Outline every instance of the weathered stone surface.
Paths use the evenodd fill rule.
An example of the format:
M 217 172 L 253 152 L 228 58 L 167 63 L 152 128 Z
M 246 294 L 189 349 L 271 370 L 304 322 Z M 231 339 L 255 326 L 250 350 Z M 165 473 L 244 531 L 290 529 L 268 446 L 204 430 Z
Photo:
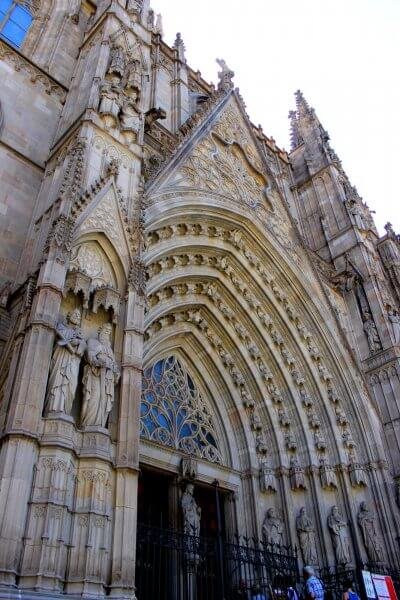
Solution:
M 250 122 L 230 70 L 221 58 L 218 90 L 187 65 L 180 34 L 171 48 L 163 42 L 161 25 L 145 2 L 111 2 L 88 2 L 33 2 L 37 14 L 20 53 L 1 41 L 2 108 L 0 227 L 1 324 L 0 407 L 0 597 L 51 598 L 59 596 L 128 599 L 135 598 L 136 542 L 140 469 L 169 474 L 167 517 L 172 526 L 202 534 L 201 487 L 217 481 L 223 495 L 226 532 L 262 536 L 270 543 L 300 544 L 302 559 L 319 567 L 354 565 L 358 558 L 398 566 L 398 512 L 394 492 L 400 476 L 400 238 L 388 224 L 385 237 L 379 238 L 369 211 L 352 186 L 317 117 L 299 91 L 291 118 L 293 149 L 287 154 Z

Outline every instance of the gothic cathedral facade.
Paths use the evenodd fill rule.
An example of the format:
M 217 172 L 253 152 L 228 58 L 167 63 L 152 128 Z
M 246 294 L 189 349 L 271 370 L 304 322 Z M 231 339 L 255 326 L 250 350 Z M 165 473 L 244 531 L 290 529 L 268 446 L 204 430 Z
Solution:
M 315 112 L 299 91 L 290 119 L 293 146 L 288 154 L 250 120 L 228 65 L 219 59 L 218 86 L 209 83 L 187 63 L 180 33 L 171 48 L 163 41 L 162 24 L 145 0 L 0 0 L 0 277 L 0 598 L 77 597 L 145 600 L 143 573 L 151 566 L 164 591 L 153 598 L 218 598 L 199 591 L 203 537 L 253 536 L 276 550 L 298 547 L 298 562 L 322 569 L 348 569 L 359 565 L 400 569 L 400 239 L 388 223 L 385 236 L 379 236 L 369 210 L 349 180 Z M 165 566 L 144 558 L 144 542 L 155 530 L 200 541 L 183 545 L 183 564 L 192 564 L 187 596 L 177 592 Z M 245 575 L 235 571 L 225 585 L 239 585 Z

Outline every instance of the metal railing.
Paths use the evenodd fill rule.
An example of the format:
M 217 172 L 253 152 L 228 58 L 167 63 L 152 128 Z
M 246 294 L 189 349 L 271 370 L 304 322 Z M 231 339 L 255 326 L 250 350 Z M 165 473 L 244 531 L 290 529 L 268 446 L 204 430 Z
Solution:
M 287 586 L 295 584 L 299 577 L 296 550 L 289 546 L 272 546 L 254 538 L 236 537 L 229 541 L 218 536 L 211 538 L 186 535 L 178 531 L 165 529 L 139 524 L 137 538 L 136 593 L 140 600 L 215 600 L 236 600 L 240 598 L 248 598 L 259 593 L 266 597 L 286 595 Z

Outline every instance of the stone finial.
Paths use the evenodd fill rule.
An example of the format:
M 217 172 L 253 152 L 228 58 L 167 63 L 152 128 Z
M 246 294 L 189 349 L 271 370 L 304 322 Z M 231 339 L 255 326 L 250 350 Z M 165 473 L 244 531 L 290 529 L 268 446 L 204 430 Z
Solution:
M 164 33 L 163 31 L 162 16 L 159 12 L 156 17 L 156 21 L 154 29 L 154 32 L 162 37 L 163 37 Z
M 234 85 L 232 80 L 234 76 L 234 72 L 229 68 L 224 59 L 218 59 L 217 57 L 216 61 L 222 70 L 218 73 L 219 81 L 218 86 L 218 90 L 227 92 L 233 89 Z
M 396 239 L 396 235 L 392 225 L 390 222 L 387 222 L 384 227 L 385 230 L 388 238 Z
M 182 39 L 181 35 L 182 34 L 178 32 L 176 35 L 176 38 L 173 46 L 176 50 L 178 55 L 179 61 L 180 59 L 183 63 L 185 60 L 185 46 Z
M 296 109 L 297 109 L 298 116 L 302 116 L 309 115 L 313 114 L 314 110 L 310 107 L 303 94 L 300 89 L 295 92 Z

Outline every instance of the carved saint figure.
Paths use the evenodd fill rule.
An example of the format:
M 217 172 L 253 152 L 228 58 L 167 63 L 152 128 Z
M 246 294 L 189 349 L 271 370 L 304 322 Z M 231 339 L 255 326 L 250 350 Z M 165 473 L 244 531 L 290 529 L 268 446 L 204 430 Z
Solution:
M 380 562 L 382 559 L 382 551 L 380 545 L 376 528 L 376 521 L 374 513 L 369 508 L 366 502 L 364 500 L 360 505 L 359 511 L 357 517 L 358 522 L 362 535 L 368 559 L 373 562 Z
M 82 409 L 81 414 L 81 424 L 83 427 L 90 426 L 96 426 L 105 427 L 108 415 L 112 408 L 114 400 L 114 388 L 119 379 L 120 374 L 115 359 L 111 344 L 110 338 L 112 330 L 112 324 L 106 323 L 99 328 L 98 339 L 89 339 L 87 345 L 86 359 L 87 363 L 84 370 L 83 383 L 84 388 Z
M 81 313 L 79 309 L 74 309 L 67 317 L 65 322 L 59 322 L 56 327 L 57 342 L 53 354 L 50 367 L 50 372 L 46 402 L 46 412 L 62 412 L 69 415 L 71 412 L 77 386 L 80 361 L 86 347 L 86 344 L 80 327 L 81 319 Z
M 327 521 L 329 527 L 336 556 L 336 560 L 339 565 L 345 565 L 350 562 L 350 550 L 348 536 L 347 523 L 341 515 L 337 506 L 333 506 Z
M 181 505 L 183 513 L 184 528 L 184 532 L 186 535 L 190 535 L 198 537 L 200 533 L 201 509 L 198 505 L 193 495 L 194 489 L 194 484 L 188 483 L 181 500 Z
M 395 344 L 400 344 L 400 315 L 392 310 L 391 310 L 389 311 L 388 312 L 388 318 L 392 325 L 393 332 Z
M 307 515 L 305 507 L 302 507 L 296 519 L 296 528 L 298 536 L 304 564 L 309 565 L 316 565 L 318 560 L 316 552 L 315 535 L 315 530 L 311 518 Z
M 133 89 L 130 92 L 129 97 L 127 94 L 122 106 L 120 118 L 123 131 L 131 131 L 137 135 L 139 131 L 140 127 L 140 117 L 137 105 L 138 97 L 137 90 Z
M 367 310 L 363 314 L 363 328 L 365 333 L 367 337 L 368 343 L 371 353 L 377 352 L 381 349 L 381 345 L 379 336 L 376 327 L 375 323 L 371 315 Z
M 124 53 L 122 47 L 117 45 L 113 45 L 110 50 L 109 66 L 108 67 L 107 74 L 111 76 L 115 76 L 119 79 L 122 79 L 125 71 L 126 61 Z
M 265 518 L 263 523 L 262 530 L 263 535 L 266 542 L 270 544 L 282 544 L 283 528 L 282 520 L 278 517 L 274 508 L 271 508 L 267 510 Z

